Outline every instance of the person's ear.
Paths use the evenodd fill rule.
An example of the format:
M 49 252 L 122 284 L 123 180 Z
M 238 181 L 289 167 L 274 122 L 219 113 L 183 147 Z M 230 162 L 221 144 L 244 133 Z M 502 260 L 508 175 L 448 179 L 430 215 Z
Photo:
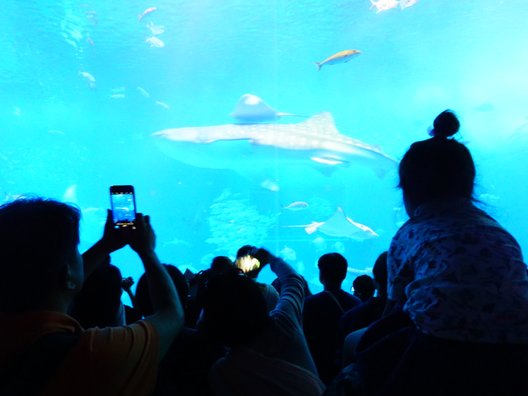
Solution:
M 65 288 L 69 291 L 76 291 L 80 290 L 80 286 L 77 281 L 73 275 L 70 265 L 67 266 L 65 281 L 64 284 Z
M 67 290 L 73 292 L 77 292 L 81 290 L 83 282 L 83 274 L 82 263 L 80 263 L 74 259 L 72 260 L 67 260 L 66 267 L 64 272 L 65 274 L 63 283 L 63 287 Z

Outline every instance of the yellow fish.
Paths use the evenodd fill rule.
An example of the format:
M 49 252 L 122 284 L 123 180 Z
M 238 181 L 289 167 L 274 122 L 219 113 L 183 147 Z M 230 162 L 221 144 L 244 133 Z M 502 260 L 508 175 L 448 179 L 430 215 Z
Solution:
M 315 62 L 316 65 L 318 70 L 319 71 L 323 65 L 327 64 L 330 65 L 341 63 L 345 63 L 351 60 L 353 56 L 357 55 L 361 53 L 359 50 L 351 49 L 353 50 L 345 50 L 338 52 L 322 61 L 323 62 Z

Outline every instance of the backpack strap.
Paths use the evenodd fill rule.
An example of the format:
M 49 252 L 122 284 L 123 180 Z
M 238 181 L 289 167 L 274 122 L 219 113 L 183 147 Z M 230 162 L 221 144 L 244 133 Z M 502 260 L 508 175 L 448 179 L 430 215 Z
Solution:
M 80 339 L 80 334 L 75 334 L 60 332 L 55 332 L 44 336 L 40 338 L 19 355 L 9 364 L 0 370 L 0 394 L 8 396 L 21 395 L 31 395 L 40 393 L 51 377 L 59 368 L 65 357 L 74 345 Z

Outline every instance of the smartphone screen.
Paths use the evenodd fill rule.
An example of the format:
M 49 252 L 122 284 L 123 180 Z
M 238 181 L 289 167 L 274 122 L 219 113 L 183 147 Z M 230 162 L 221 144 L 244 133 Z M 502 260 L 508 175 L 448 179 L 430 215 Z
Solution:
M 238 268 L 242 270 L 242 272 L 246 273 L 260 268 L 260 264 L 259 260 L 249 255 L 247 255 L 237 259 L 235 263 Z
M 136 211 L 134 187 L 130 185 L 110 186 L 110 194 L 112 214 L 114 226 L 116 228 L 124 228 L 128 227 L 135 228 Z

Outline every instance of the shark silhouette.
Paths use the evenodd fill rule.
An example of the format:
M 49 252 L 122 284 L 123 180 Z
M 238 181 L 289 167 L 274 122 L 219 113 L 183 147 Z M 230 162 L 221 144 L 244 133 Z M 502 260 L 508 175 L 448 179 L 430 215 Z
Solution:
M 290 225 L 284 227 L 293 228 L 304 228 L 307 234 L 312 234 L 316 232 L 319 232 L 325 235 L 333 237 L 346 238 L 358 241 L 362 241 L 368 239 L 379 236 L 376 232 L 367 226 L 356 222 L 346 216 L 342 208 L 338 207 L 335 212 L 330 218 L 323 222 L 313 222 L 309 224 L 301 225 Z
M 360 163 L 370 167 L 380 176 L 395 168 L 397 161 L 376 147 L 339 133 L 330 113 L 318 113 L 303 122 L 286 124 L 234 124 L 166 129 L 153 133 L 162 151 L 170 157 L 192 166 L 213 169 L 230 169 L 243 174 L 246 169 L 266 169 L 278 166 L 316 164 L 332 169 L 339 167 L 349 167 L 353 164 Z

